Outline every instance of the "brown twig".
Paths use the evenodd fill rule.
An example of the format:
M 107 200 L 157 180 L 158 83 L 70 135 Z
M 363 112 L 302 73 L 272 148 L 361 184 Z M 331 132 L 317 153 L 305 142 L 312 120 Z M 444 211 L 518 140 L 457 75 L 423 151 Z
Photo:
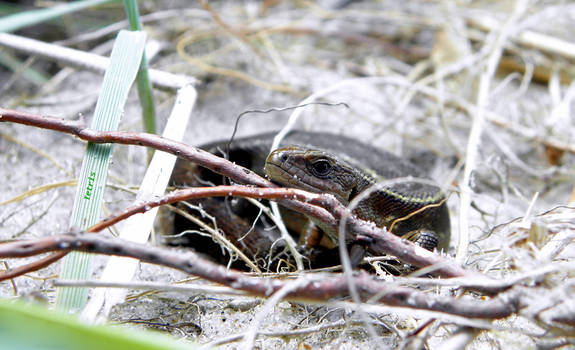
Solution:
M 5 258 L 27 257 L 52 251 L 66 252 L 79 251 L 136 258 L 142 261 L 174 268 L 215 282 L 259 296 L 270 296 L 292 281 L 249 276 L 245 274 L 208 261 L 189 251 L 184 252 L 172 249 L 155 247 L 125 241 L 114 238 L 107 238 L 97 235 L 77 234 L 79 235 L 61 235 L 32 240 L 7 243 L 0 245 L 0 257 Z M 365 272 L 360 272 L 354 276 L 354 282 L 363 298 L 367 299 L 375 296 L 374 301 L 385 305 L 433 311 L 472 318 L 495 319 L 506 317 L 518 311 L 520 298 L 523 294 L 521 288 L 512 289 L 503 295 L 484 301 L 454 299 L 418 291 L 407 287 L 391 286 L 384 281 L 377 280 Z M 317 277 L 309 276 L 308 280 L 287 293 L 287 298 L 296 300 L 324 301 L 331 298 L 349 295 L 349 287 L 344 277 L 322 276 Z
M 82 123 L 65 119 L 39 115 L 0 108 L 0 122 L 11 122 L 53 130 L 74 135 L 85 141 L 96 143 L 113 143 L 144 146 L 169 153 L 198 164 L 215 172 L 231 178 L 241 183 L 264 187 L 279 187 L 251 171 L 210 153 L 188 145 L 184 143 L 171 140 L 153 134 L 112 131 L 104 132 L 87 129 Z M 321 208 L 314 207 L 295 201 L 285 201 L 286 206 L 312 216 Z M 327 224 L 335 225 L 334 221 Z
M 232 36 L 236 38 L 245 44 L 249 46 L 249 41 L 245 37 L 244 31 L 237 31 L 235 30 L 223 20 L 220 16 L 211 6 L 206 0 L 199 0 L 200 4 L 205 10 L 209 12 L 213 20 L 217 23 L 219 27 Z M 257 54 L 261 55 L 258 51 Z
M 21 276 L 27 273 L 37 271 L 47 267 L 54 263 L 62 258 L 67 255 L 67 252 L 58 252 L 28 264 L 8 269 L 0 272 L 0 281 L 3 281 L 15 278 L 16 277 Z
M 0 108 L 0 122 L 13 122 L 68 133 L 90 142 L 99 143 L 115 143 L 145 146 L 170 153 L 203 166 L 215 172 L 231 178 L 238 182 L 276 190 L 278 186 L 247 169 L 207 152 L 188 145 L 152 134 L 110 131 L 104 132 L 87 129 L 79 122 L 15 111 Z M 388 253 L 394 255 L 403 262 L 420 267 L 436 266 L 435 274 L 445 277 L 486 277 L 476 272 L 465 270 L 451 260 L 423 249 L 367 222 L 351 216 L 347 223 L 348 233 L 371 240 L 370 250 L 377 253 Z M 194 190 L 189 190 L 192 197 L 183 197 L 180 192 L 162 198 L 185 200 L 200 195 L 245 195 L 263 199 L 267 195 L 274 196 L 281 205 L 318 219 L 337 230 L 338 221 L 345 216 L 350 216 L 349 210 L 330 195 L 316 195 L 302 191 L 287 192 L 283 189 L 276 192 L 259 189 L 248 190 L 244 187 L 231 187 L 223 190 L 217 188 Z M 126 209 L 130 214 L 119 214 L 124 218 L 151 207 L 168 203 L 168 199 L 159 199 Z M 121 219 L 104 220 L 106 227 Z M 103 228 L 99 226 L 89 230 L 95 232 Z
M 177 190 L 157 199 L 140 203 L 124 210 L 105 219 L 92 227 L 90 231 L 94 232 L 98 232 L 107 227 L 138 213 L 142 213 L 152 208 L 172 203 L 209 197 L 237 196 L 239 197 L 269 199 L 285 199 L 298 200 L 312 203 L 317 201 L 321 195 L 310 193 L 302 190 L 287 188 L 263 188 L 235 185 L 227 186 L 196 187 Z M 326 220 L 334 218 L 319 215 L 313 217 Z

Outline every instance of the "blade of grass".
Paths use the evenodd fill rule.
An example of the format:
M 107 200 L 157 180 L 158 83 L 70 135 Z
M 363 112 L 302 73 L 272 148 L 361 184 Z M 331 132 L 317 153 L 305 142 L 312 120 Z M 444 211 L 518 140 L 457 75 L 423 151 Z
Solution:
M 76 11 L 110 2 L 119 1 L 117 0 L 81 0 L 62 5 L 44 9 L 30 10 L 4 17 L 0 21 L 0 32 L 12 32 L 22 28 L 26 27 L 59 17 L 63 15 L 72 13 Z
M 48 76 L 40 71 L 36 70 L 32 68 L 26 63 L 24 63 L 13 55 L 7 52 L 0 52 L 0 64 L 18 75 L 38 86 L 42 86 L 44 84 L 49 80 Z
M 142 112 L 144 131 L 150 133 L 156 133 L 154 102 L 148 70 L 148 64 L 146 54 L 144 53 L 138 74 L 136 79 L 140 103 L 142 108 Z M 137 31 L 142 31 L 141 26 L 137 0 L 124 0 L 124 4 L 130 25 L 130 30 Z M 153 152 L 149 150 L 148 155 L 148 159 L 151 159 Z
M 164 194 L 176 160 L 176 156 L 163 152 L 156 151 L 140 186 L 135 202 L 147 201 L 154 196 L 160 196 Z M 168 120 L 162 136 L 172 140 L 182 140 L 189 118 L 197 97 L 197 92 L 193 86 L 189 85 L 179 90 L 172 112 Z M 127 289 L 96 289 L 82 313 L 82 320 L 94 321 L 101 309 L 101 315 L 106 317 L 114 305 L 124 301 Z M 119 236 L 123 240 L 141 243 L 147 242 L 159 208 L 154 208 L 144 213 L 135 215 L 127 219 Z M 99 280 L 109 282 L 129 282 L 133 277 L 139 264 L 139 260 L 123 257 L 111 257 L 108 262 Z
M 144 49 L 146 35 L 142 32 L 136 32 L 120 31 L 111 54 L 110 65 L 105 74 L 101 92 L 97 103 L 91 128 L 103 131 L 116 130 L 120 121 L 130 88 L 136 76 Z M 70 227 L 74 229 L 84 230 L 97 222 L 100 216 L 101 204 L 106 181 L 112 145 L 108 144 L 93 144 L 89 143 L 87 147 L 79 178 L 71 220 Z M 64 260 L 60 277 L 66 279 L 87 279 L 91 274 L 92 256 L 82 253 L 74 253 L 68 255 Z M 61 308 L 74 312 L 85 306 L 88 290 L 83 288 L 59 288 L 56 305 Z
M 13 4 L 4 2 L 0 2 L 0 16 L 6 16 L 14 14 L 22 11 L 24 5 L 20 4 Z
M 25 350 L 50 349 L 73 350 L 77 349 L 88 350 L 106 349 L 111 350 L 127 350 L 131 349 L 146 350 L 156 350 L 197 349 L 196 344 L 177 342 L 167 336 L 156 333 L 140 330 L 129 330 L 106 326 L 88 326 L 79 322 L 67 315 L 48 310 L 40 305 L 25 304 L 21 302 L 13 302 L 3 299 L 0 304 L 0 350 L 16 349 Z

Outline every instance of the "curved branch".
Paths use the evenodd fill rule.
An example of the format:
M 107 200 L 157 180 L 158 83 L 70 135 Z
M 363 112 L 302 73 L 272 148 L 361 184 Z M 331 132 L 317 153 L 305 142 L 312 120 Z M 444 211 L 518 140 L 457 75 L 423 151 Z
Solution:
M 446 277 L 487 277 L 479 273 L 466 270 L 452 260 L 421 248 L 367 222 L 352 216 L 347 208 L 330 195 L 315 195 L 302 191 L 290 192 L 294 197 L 287 196 L 284 188 L 277 193 L 275 198 L 283 206 L 318 219 L 337 230 L 338 221 L 345 216 L 351 216 L 347 222 L 348 233 L 355 235 L 350 239 L 365 238 L 370 242 L 370 250 L 379 254 L 383 252 L 394 255 L 403 262 L 420 267 L 435 266 L 435 274 Z M 249 170 L 210 153 L 182 143 L 151 134 L 113 131 L 103 132 L 87 129 L 79 122 L 15 111 L 0 108 L 0 122 L 11 122 L 54 130 L 74 135 L 86 141 L 97 143 L 115 143 L 145 146 L 173 154 L 181 158 L 191 161 L 222 175 L 227 176 L 241 183 L 258 186 L 263 188 L 250 190 L 249 196 L 264 198 L 279 187 Z M 120 214 L 97 225 L 99 230 L 115 221 L 133 214 L 126 214 L 131 211 L 140 212 L 146 208 L 163 204 L 161 199 L 126 209 L 125 214 Z M 200 191 L 207 195 L 222 195 L 219 189 L 190 189 L 192 195 L 199 195 Z M 227 187 L 227 195 L 248 195 L 247 189 L 239 187 Z M 162 198 L 169 198 L 179 196 L 170 194 Z
M 250 276 L 206 260 L 191 251 L 181 251 L 173 249 L 154 247 L 96 235 L 76 234 L 78 235 L 61 235 L 27 241 L 13 242 L 0 245 L 0 258 L 26 257 L 53 251 L 65 252 L 76 251 L 136 258 L 146 262 L 170 267 L 196 276 L 259 296 L 269 296 L 294 281 L 271 278 Z M 364 301 L 375 296 L 375 301 L 386 305 L 432 311 L 473 318 L 496 319 L 506 317 L 518 311 L 520 298 L 524 295 L 520 286 L 492 299 L 480 301 L 467 299 L 458 299 L 427 293 L 413 289 L 390 284 L 384 281 L 377 280 L 366 272 L 359 272 L 353 279 Z M 298 300 L 325 301 L 330 298 L 349 296 L 349 285 L 343 276 L 334 278 L 330 275 L 315 276 L 307 275 L 305 280 L 298 282 L 297 286 L 287 294 L 287 299 Z

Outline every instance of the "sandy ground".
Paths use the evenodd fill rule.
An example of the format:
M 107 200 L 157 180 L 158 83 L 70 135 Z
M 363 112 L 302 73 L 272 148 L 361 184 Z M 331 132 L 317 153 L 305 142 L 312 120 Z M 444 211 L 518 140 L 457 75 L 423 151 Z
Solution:
M 297 129 L 327 131 L 353 137 L 419 162 L 449 193 L 453 236 L 451 255 L 455 252 L 458 237 L 463 169 L 474 115 L 465 105 L 476 107 L 486 60 L 494 54 L 485 41 L 497 44 L 498 30 L 488 35 L 466 23 L 466 18 L 490 18 L 502 23 L 511 17 L 514 2 L 483 2 L 468 6 L 421 1 L 384 3 L 363 0 L 339 9 L 336 2 L 279 2 L 267 8 L 259 2 L 246 1 L 241 3 L 215 2 L 213 8 L 234 31 L 224 30 L 201 8 L 145 25 L 151 39 L 161 42 L 163 49 L 150 65 L 155 68 L 195 76 L 203 82 L 197 86 L 199 97 L 184 138 L 192 145 L 230 137 L 237 116 L 246 110 L 294 106 L 312 93 L 341 84 L 321 100 L 333 103 L 345 103 L 350 106 L 306 106 Z M 569 203 L 574 180 L 573 155 L 567 151 L 556 165 L 550 163 L 544 140 L 573 146 L 572 89 L 552 75 L 551 80 L 534 82 L 520 72 L 499 72 L 490 82 L 484 104 L 486 112 L 471 176 L 472 204 L 467 222 L 471 243 L 466 264 L 470 269 L 484 269 L 497 278 L 541 267 L 529 245 L 521 243 L 533 221 L 552 228 L 548 233 L 569 232 L 573 212 L 566 210 L 559 223 L 555 217 L 537 215 Z M 180 338 L 208 342 L 246 331 L 261 305 L 229 296 L 162 293 L 136 296 L 115 310 L 111 322 L 163 329 Z M 72 137 L 24 126 L 5 123 L 0 125 L 0 204 L 41 185 L 64 183 L 75 178 L 81 166 L 85 144 Z M 267 318 L 264 328 L 270 331 L 303 328 L 345 320 L 349 323 L 295 337 L 262 337 L 261 348 L 363 348 L 371 343 L 363 325 L 351 322 L 360 318 L 348 308 L 281 302 Z M 50 91 L 39 95 L 40 88 L 15 77 L 12 72 L 0 71 L 0 79 L 12 83 L 1 91 L 0 106 L 72 119 L 81 115 L 90 123 L 102 76 L 77 70 Z M 61 184 L 49 190 L 0 206 L 0 240 L 42 237 L 67 231 L 75 187 Z M 514 29 L 535 31 L 570 41 L 568 28 L 575 15 L 573 3 L 557 2 L 530 4 L 512 23 Z M 393 310 L 374 314 L 379 347 L 397 347 L 430 316 L 413 317 L 409 312 Z M 481 333 L 472 348 L 510 347 L 534 347 L 537 339 L 526 334 L 539 329 L 525 317 L 497 321 L 505 331 Z M 133 146 L 115 146 L 108 182 L 125 187 L 137 186 L 145 170 L 146 150 Z M 52 301 L 55 294 L 51 281 L 59 271 L 58 265 L 0 284 L 2 297 L 37 295 Z M 510 39 L 514 30 L 504 40 L 506 57 L 518 57 L 537 66 L 573 69 L 568 60 L 525 47 Z M 282 128 L 292 111 L 250 115 L 242 119 L 237 133 L 242 136 Z M 169 282 L 185 278 L 183 273 L 143 264 L 137 279 Z M 134 194 L 107 187 L 103 216 L 131 204 Z M 141 131 L 137 94 L 132 90 L 120 130 Z M 159 131 L 163 126 L 176 95 L 166 92 L 156 92 Z M 455 62 L 460 65 L 455 74 L 425 83 L 418 93 L 408 86 Z M 186 1 L 144 2 L 144 13 L 189 8 Z M 432 348 L 450 337 L 456 326 L 439 326 L 427 335 Z M 571 261 L 570 246 L 554 260 Z M 258 80 L 238 79 L 231 70 Z M 289 86 L 293 93 L 276 91 L 279 86 Z M 254 36 L 259 28 L 277 28 Z M 38 58 L 34 64 L 40 68 L 48 64 Z M 523 223 L 507 225 L 528 215 Z M 19 265 L 20 261 L 9 260 L 8 266 Z M 451 293 L 447 288 L 436 291 L 447 295 Z M 105 258 L 98 258 L 97 272 Z M 229 343 L 226 348 L 235 348 L 238 343 Z M 176 50 L 181 44 L 186 54 Z M 384 325 L 393 325 L 394 333 Z

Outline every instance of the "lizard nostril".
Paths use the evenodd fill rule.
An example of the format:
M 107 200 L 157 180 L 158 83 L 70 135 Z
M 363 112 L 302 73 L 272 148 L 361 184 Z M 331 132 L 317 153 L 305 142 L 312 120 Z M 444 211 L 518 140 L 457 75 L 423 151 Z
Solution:
M 281 160 L 282 162 L 286 162 L 288 159 L 288 155 L 284 153 L 284 154 L 281 155 Z

